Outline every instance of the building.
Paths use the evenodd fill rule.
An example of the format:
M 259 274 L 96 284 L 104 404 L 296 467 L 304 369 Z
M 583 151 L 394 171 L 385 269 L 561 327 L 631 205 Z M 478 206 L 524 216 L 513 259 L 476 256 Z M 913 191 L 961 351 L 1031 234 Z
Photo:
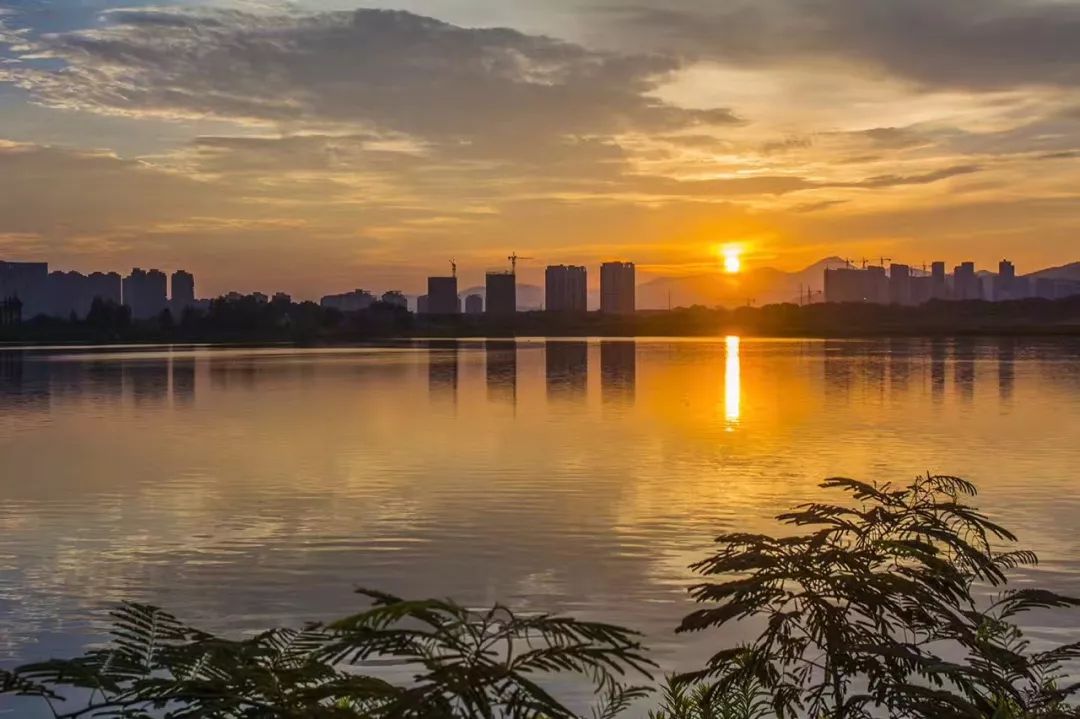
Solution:
M 99 299 L 119 305 L 121 301 L 121 279 L 118 273 L 106 273 L 96 272 L 88 276 L 74 271 L 55 271 L 48 274 L 44 292 L 40 302 L 39 313 L 66 318 L 73 315 L 78 318 L 86 318 L 95 299 Z
M 478 294 L 470 294 L 465 297 L 465 314 L 476 315 L 483 314 L 484 310 L 484 306 L 483 297 Z
M 408 299 L 404 294 L 396 290 L 392 290 L 383 293 L 380 299 L 382 303 L 389 305 L 406 309 L 408 308 Z
M 973 262 L 964 262 L 954 268 L 953 279 L 953 298 L 959 300 L 971 300 L 982 299 L 983 295 L 981 283 L 975 272 L 975 266 Z
M 170 283 L 170 295 L 172 312 L 179 316 L 186 309 L 195 305 L 195 287 L 194 276 L 190 273 L 183 270 L 177 270 L 171 274 Z
M 279 291 L 274 293 L 271 301 L 275 304 L 285 304 L 287 305 L 292 303 L 292 298 L 290 294 L 283 292 Z
M 910 278 L 910 300 L 912 305 L 921 305 L 929 301 L 934 298 L 934 280 L 932 276 L 926 275 L 921 276 L 914 276 Z
M 122 304 L 122 279 L 119 273 L 115 272 L 104 273 L 100 272 L 93 272 L 88 276 L 92 298 L 99 299 L 118 306 Z
M 890 283 L 884 267 L 872 266 L 864 269 L 846 268 L 826 269 L 824 281 L 826 302 L 860 302 L 884 304 L 890 302 Z
M 486 314 L 492 316 L 512 316 L 517 312 L 516 284 L 516 275 L 509 271 L 488 271 L 486 275 Z
M 429 300 L 428 295 L 421 295 L 417 297 L 416 310 L 417 314 L 428 314 Z
M 344 312 L 356 312 L 366 310 L 374 303 L 375 299 L 373 294 L 365 290 L 359 288 L 350 292 L 322 297 L 320 301 L 320 306 L 324 308 L 332 308 Z
M 945 262 L 941 261 L 934 261 L 931 266 L 931 299 L 946 299 L 949 297 Z
M 636 309 L 636 294 L 635 267 L 633 263 L 627 262 L 608 262 L 601 266 L 600 288 L 601 292 L 601 311 L 605 313 L 632 314 Z
M 891 263 L 889 273 L 889 300 L 891 304 L 908 305 L 913 304 L 912 295 L 912 288 L 911 283 L 912 279 L 910 266 L 905 264 Z
M 167 278 L 164 273 L 156 269 L 145 271 L 139 268 L 133 268 L 131 274 L 122 280 L 122 295 L 123 303 L 131 309 L 133 317 L 143 319 L 158 316 L 167 306 Z
M 583 313 L 587 311 L 587 271 L 585 267 L 559 265 L 547 267 L 545 273 L 545 309 L 554 312 L 576 312 Z
M 48 264 L 43 262 L 8 262 L 0 261 L 0 299 L 17 298 L 21 301 L 21 316 L 32 317 L 46 312 Z
M 455 275 L 450 277 L 428 277 L 427 313 L 437 315 L 447 315 L 460 313 L 460 303 L 457 292 L 457 279 Z
M 824 274 L 824 285 L 825 301 L 829 303 L 862 302 L 866 301 L 864 290 L 863 274 L 862 270 L 846 267 L 844 268 L 826 268 Z
M 991 298 L 995 301 L 1005 301 L 1018 298 L 1023 295 L 1018 292 L 1019 288 L 1015 271 L 1015 266 L 1009 260 L 1002 260 L 999 264 L 998 274 L 993 279 Z

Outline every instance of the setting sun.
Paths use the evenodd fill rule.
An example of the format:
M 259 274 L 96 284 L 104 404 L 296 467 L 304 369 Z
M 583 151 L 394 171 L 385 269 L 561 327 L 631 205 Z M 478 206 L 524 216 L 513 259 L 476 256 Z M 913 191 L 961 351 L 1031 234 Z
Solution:
M 724 271 L 729 274 L 736 274 L 740 272 L 742 268 L 741 250 L 738 246 L 732 245 L 725 245 L 718 248 L 723 264 Z

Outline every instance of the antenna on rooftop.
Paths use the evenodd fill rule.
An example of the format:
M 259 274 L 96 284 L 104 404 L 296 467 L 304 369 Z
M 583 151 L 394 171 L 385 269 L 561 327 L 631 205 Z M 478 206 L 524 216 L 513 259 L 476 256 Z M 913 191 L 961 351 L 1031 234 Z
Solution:
M 456 274 L 457 268 L 456 261 L 453 259 L 449 260 L 452 270 L 452 277 L 456 278 Z

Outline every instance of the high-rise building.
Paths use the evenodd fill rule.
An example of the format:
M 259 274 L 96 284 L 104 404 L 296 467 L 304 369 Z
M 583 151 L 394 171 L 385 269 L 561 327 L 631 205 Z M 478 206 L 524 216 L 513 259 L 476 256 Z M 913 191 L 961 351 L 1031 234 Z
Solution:
M 47 298 L 48 264 L 43 262 L 10 262 L 0 261 L 0 299 L 17 298 L 21 303 L 21 316 L 25 318 L 33 317 L 47 311 Z
M 486 314 L 493 316 L 513 316 L 516 312 L 516 276 L 513 272 L 503 271 L 488 271 L 486 275 Z
M 601 266 L 600 288 L 601 294 L 601 312 L 608 313 L 633 314 L 636 309 L 636 296 L 635 265 L 630 262 L 608 262 Z
M 933 278 L 927 274 L 922 276 L 914 276 L 910 278 L 910 300 L 912 305 L 920 305 L 930 301 L 933 297 Z
M 587 271 L 585 267 L 559 265 L 547 267 L 545 273 L 545 309 L 554 312 L 577 312 L 582 313 L 587 311 Z
M 1002 260 L 999 264 L 998 274 L 993 279 L 993 286 L 992 299 L 995 301 L 1004 301 L 1012 299 L 1017 299 L 1020 295 L 1017 291 L 1017 281 L 1014 264 L 1007 260 Z
M 457 279 L 455 275 L 450 277 L 428 277 L 427 312 L 434 315 L 443 315 L 458 314 L 460 310 L 460 303 L 457 292 Z
M 890 301 L 890 284 L 884 268 L 872 266 L 865 269 L 845 268 L 826 269 L 824 281 L 826 302 L 859 302 L 885 304 Z
M 188 308 L 195 304 L 195 291 L 194 276 L 190 273 L 183 270 L 177 270 L 171 274 L 171 306 L 172 312 L 178 315 Z
M 167 276 L 159 270 L 153 269 L 146 271 L 139 268 L 133 268 L 131 274 L 123 280 L 122 285 L 123 303 L 131 309 L 133 318 L 147 318 L 154 317 L 161 313 L 167 306 Z
M 465 314 L 476 315 L 483 314 L 484 310 L 484 306 L 483 297 L 478 294 L 468 294 L 465 299 Z
M 829 303 L 858 302 L 863 302 L 867 301 L 865 290 L 864 271 L 848 267 L 842 268 L 827 268 L 824 273 L 824 283 L 825 301 Z
M 890 293 L 889 280 L 884 266 L 868 266 L 865 271 L 866 291 L 867 301 L 872 303 L 883 304 L 888 304 L 890 300 Z
M 948 298 L 948 288 L 945 262 L 941 261 L 934 261 L 931 266 L 931 298 L 936 299 L 944 299 Z
M 889 276 L 889 299 L 892 304 L 908 305 L 912 304 L 912 298 L 911 273 L 910 266 L 904 264 L 892 263 L 890 267 Z
M 90 285 L 92 298 L 98 298 L 106 302 L 118 305 L 122 304 L 122 279 L 119 273 L 113 272 L 104 273 L 100 272 L 93 272 L 88 278 Z
M 973 262 L 964 262 L 954 268 L 953 279 L 953 295 L 956 300 L 970 300 L 981 299 L 983 295 L 980 281 L 975 272 L 975 266 Z

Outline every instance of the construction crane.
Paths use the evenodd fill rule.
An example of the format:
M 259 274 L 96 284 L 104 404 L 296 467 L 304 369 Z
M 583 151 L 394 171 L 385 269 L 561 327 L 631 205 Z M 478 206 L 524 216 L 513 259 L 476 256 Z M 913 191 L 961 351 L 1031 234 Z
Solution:
M 887 261 L 891 263 L 893 260 L 892 258 L 881 257 L 879 258 L 880 264 L 880 266 L 884 268 L 885 266 L 885 262 Z
M 528 257 L 524 257 L 518 256 L 515 252 L 506 258 L 510 261 L 512 270 L 512 274 L 516 275 L 516 265 L 518 260 L 531 260 L 536 258 Z
M 449 260 L 452 270 L 452 277 L 456 278 L 456 274 L 457 268 L 456 262 L 454 259 L 450 259 L 452 260 Z

